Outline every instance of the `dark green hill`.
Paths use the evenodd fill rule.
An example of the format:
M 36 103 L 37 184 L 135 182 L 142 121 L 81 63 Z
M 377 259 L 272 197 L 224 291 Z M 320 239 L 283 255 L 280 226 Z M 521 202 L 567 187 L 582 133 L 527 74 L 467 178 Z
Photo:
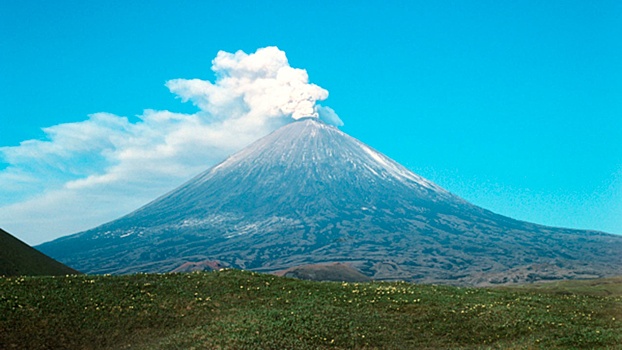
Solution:
M 34 276 L 49 275 L 53 276 L 57 275 L 78 274 L 81 273 L 47 256 L 18 239 L 0 228 L 0 276 L 14 276 L 29 275 Z
M 327 264 L 318 264 L 297 266 L 284 270 L 275 272 L 274 274 L 280 276 L 305 280 L 318 281 L 352 282 L 371 282 L 370 278 L 364 275 L 354 268 L 346 264 L 340 263 L 331 263 Z

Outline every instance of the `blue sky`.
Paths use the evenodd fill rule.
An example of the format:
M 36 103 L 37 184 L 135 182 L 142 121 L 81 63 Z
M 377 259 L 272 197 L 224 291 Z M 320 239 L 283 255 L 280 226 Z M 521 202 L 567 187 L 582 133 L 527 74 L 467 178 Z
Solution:
M 175 186 L 242 145 L 212 144 L 205 154 L 205 165 L 192 157 L 168 160 L 168 173 L 143 178 L 135 174 L 149 173 L 153 164 L 108 145 L 107 133 L 130 132 L 158 141 L 182 115 L 196 115 L 198 96 L 173 93 L 165 82 L 176 79 L 216 81 L 211 62 L 219 51 L 255 53 L 260 48 L 275 46 L 285 53 L 290 66 L 307 71 L 309 82 L 327 90 L 330 96 L 318 102 L 333 109 L 344 123 L 341 129 L 450 191 L 478 205 L 507 216 L 548 225 L 599 230 L 622 234 L 622 24 L 622 3 L 615 1 L 515 1 L 420 1 L 351 2 L 231 1 L 142 1 L 2 1 L 0 11 L 0 226 L 32 245 L 97 225 L 127 213 Z M 80 192 L 85 180 L 102 179 L 121 158 L 132 159 L 132 170 L 119 170 L 114 181 L 125 181 L 125 186 L 99 186 Z M 270 130 L 264 123 L 261 129 L 236 141 L 245 142 Z M 162 124 L 163 110 L 172 112 Z M 225 133 L 214 137 L 232 137 Z

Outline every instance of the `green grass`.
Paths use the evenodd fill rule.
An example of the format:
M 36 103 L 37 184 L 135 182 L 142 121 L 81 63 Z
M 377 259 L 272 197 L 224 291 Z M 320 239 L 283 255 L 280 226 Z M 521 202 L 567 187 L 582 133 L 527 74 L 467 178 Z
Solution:
M 606 278 L 590 280 L 571 280 L 532 284 L 528 284 L 521 286 L 510 288 L 514 290 L 519 289 L 560 294 L 577 294 L 599 296 L 622 296 L 622 277 L 614 277 L 612 278 Z
M 0 279 L 0 349 L 252 349 L 261 348 L 284 349 L 404 349 L 408 348 L 503 349 L 586 349 L 622 349 L 622 293 L 590 294 L 588 287 L 580 291 L 569 291 L 562 288 L 525 287 L 509 289 L 480 289 L 398 283 L 334 283 L 301 281 L 242 271 L 226 270 L 209 273 L 114 276 L 25 277 Z

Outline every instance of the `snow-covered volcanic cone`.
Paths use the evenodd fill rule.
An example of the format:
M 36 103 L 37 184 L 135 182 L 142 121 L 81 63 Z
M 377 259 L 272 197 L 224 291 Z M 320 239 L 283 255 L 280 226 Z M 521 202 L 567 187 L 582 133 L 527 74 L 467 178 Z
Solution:
M 592 277 L 622 274 L 622 237 L 598 232 L 554 228 L 513 220 L 472 205 L 409 170 L 361 142 L 314 118 L 305 118 L 287 125 L 251 145 L 178 188 L 126 216 L 88 231 L 61 238 L 37 247 L 44 252 L 78 270 L 91 273 L 168 272 L 187 262 L 217 261 L 226 266 L 263 271 L 275 271 L 299 265 L 332 262 L 347 262 L 371 278 L 463 284 L 507 283 L 547 279 Z

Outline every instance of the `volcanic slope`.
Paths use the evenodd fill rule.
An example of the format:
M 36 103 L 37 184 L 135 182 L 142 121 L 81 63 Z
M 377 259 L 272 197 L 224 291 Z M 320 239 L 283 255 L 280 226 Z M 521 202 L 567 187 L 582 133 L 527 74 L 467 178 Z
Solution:
M 546 279 L 603 277 L 622 273 L 622 237 L 598 232 L 547 227 L 508 218 L 477 207 L 450 193 L 334 127 L 311 117 L 284 126 L 167 194 L 126 216 L 93 229 L 43 244 L 39 249 L 67 264 L 89 273 L 167 272 L 187 262 L 210 260 L 219 262 L 225 266 L 269 272 L 300 265 L 339 262 L 348 263 L 369 277 L 382 280 L 401 279 L 410 281 L 475 285 L 532 281 Z

